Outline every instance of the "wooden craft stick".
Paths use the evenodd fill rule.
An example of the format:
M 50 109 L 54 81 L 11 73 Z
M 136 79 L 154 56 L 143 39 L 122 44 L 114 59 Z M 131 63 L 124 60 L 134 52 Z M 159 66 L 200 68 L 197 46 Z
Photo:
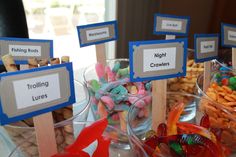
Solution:
M 158 125 L 165 122 L 166 120 L 166 100 L 167 84 L 167 80 L 155 80 L 157 81 L 152 81 L 152 129 L 155 130 L 157 129 Z M 166 35 L 166 40 L 171 39 L 175 39 L 175 36 L 173 35 Z
M 34 117 L 33 119 L 36 133 L 36 137 L 38 145 L 38 149 L 40 157 L 44 157 L 51 156 L 57 153 L 57 148 L 54 127 L 53 117 L 51 112 Z M 44 59 L 39 61 L 39 65 L 42 66 L 47 66 L 48 64 L 48 60 L 46 59 Z M 32 59 L 27 61 L 31 64 L 32 62 L 36 67 L 36 61 Z
M 203 90 L 205 91 L 209 88 L 210 84 L 211 69 L 211 62 L 209 61 L 205 62 L 204 63 L 204 75 Z
M 236 69 L 236 48 L 232 48 L 232 63 L 233 69 Z
M 96 52 L 97 62 L 103 64 L 105 67 L 106 63 L 106 53 L 105 44 L 97 44 L 99 45 L 95 45 L 96 49 Z

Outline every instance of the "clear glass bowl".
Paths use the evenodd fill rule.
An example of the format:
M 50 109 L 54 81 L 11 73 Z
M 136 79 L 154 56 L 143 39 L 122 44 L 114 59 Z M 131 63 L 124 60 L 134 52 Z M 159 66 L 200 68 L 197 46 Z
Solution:
M 86 68 L 83 74 L 84 80 L 86 84 L 90 94 L 91 100 L 91 107 L 95 120 L 99 119 L 102 117 L 107 117 L 110 125 L 117 128 L 122 130 L 122 131 L 126 132 L 128 110 L 132 102 L 139 98 L 148 93 L 148 91 L 145 85 L 149 85 L 149 91 L 151 87 L 149 83 L 141 84 L 143 83 L 131 83 L 129 80 L 129 59 L 114 59 L 112 60 L 107 60 L 106 67 L 101 69 L 105 69 L 108 67 L 114 72 L 115 76 L 119 76 L 112 80 L 107 79 L 103 80 L 98 78 L 96 70 L 96 64 L 90 66 Z M 124 144 L 129 142 L 126 137 L 120 137 L 120 148 L 121 146 L 125 149 L 129 149 L 129 145 Z M 109 109 L 108 101 L 105 101 L 103 98 L 105 97 L 114 103 L 114 107 L 111 109 Z M 92 81 L 96 81 L 99 85 L 99 87 L 96 91 L 92 85 Z M 121 75 L 116 69 L 126 69 L 126 72 Z M 138 91 L 138 84 L 145 88 L 144 92 Z M 107 71 L 105 76 L 107 78 Z M 133 91 L 131 90 L 133 87 Z
M 130 143 L 136 157 L 149 157 L 148 153 L 147 152 L 149 151 L 154 152 L 154 150 L 149 146 L 144 143 L 145 137 L 146 132 L 150 130 L 151 130 L 152 120 L 152 108 L 151 101 L 142 108 L 138 107 L 140 102 L 144 102 L 148 99 L 151 99 L 148 97 L 153 97 L 150 95 L 142 98 L 138 100 L 131 106 L 129 111 L 128 114 L 128 124 L 127 128 L 129 136 Z M 178 92 L 167 92 L 167 105 L 172 106 L 177 103 L 179 102 L 188 103 L 191 99 L 192 103 L 197 104 L 201 98 L 195 95 Z M 158 153 L 154 154 L 155 157 L 159 156 L 163 156 L 163 154 L 156 154 Z M 195 122 L 195 119 L 193 119 L 192 122 Z M 172 98 L 172 100 L 169 99 Z
M 80 82 L 76 81 L 74 81 L 75 92 L 76 98 L 76 103 L 73 104 L 73 116 L 67 119 L 57 123 L 55 123 L 55 132 L 56 136 L 57 146 L 59 152 L 63 150 L 64 146 L 65 146 L 71 143 L 74 136 L 73 133 L 73 126 L 71 125 L 62 126 L 66 123 L 73 121 L 73 119 L 78 118 L 83 121 L 87 120 L 87 118 L 89 111 L 90 105 L 89 107 L 90 97 L 86 86 Z M 28 156 L 32 156 L 37 155 L 38 152 L 32 150 L 36 150 L 37 144 L 35 136 L 33 136 L 35 131 L 34 127 L 24 126 L 22 122 L 18 122 L 20 123 L 16 123 L 4 126 L 5 131 L 3 132 L 8 134 L 8 135 L 15 145 L 20 145 L 23 141 L 27 140 L 31 142 L 30 143 L 26 143 L 20 146 L 27 148 L 30 147 Z
M 37 145 L 32 145 L 32 144 L 31 140 L 35 138 L 35 134 L 33 134 L 27 139 L 26 139 L 17 145 L 17 146 L 11 153 L 8 157 L 38 157 L 39 152 L 38 151 Z M 94 123 L 95 122 L 89 121 L 79 121 L 79 119 L 77 118 L 72 121 L 67 121 L 58 125 L 55 126 L 55 129 L 61 129 L 65 127 L 73 125 L 74 129 L 74 136 L 77 137 L 81 131 L 85 126 L 88 126 Z M 112 139 L 112 141 L 118 141 L 121 139 L 117 138 L 121 136 L 113 136 L 115 135 L 119 135 L 126 136 L 126 138 L 128 138 L 126 133 L 123 132 L 118 129 L 113 127 L 113 126 L 108 125 L 106 129 L 102 135 L 106 137 Z M 113 145 L 110 145 L 109 150 L 109 156 L 112 157 L 117 157 L 124 156 L 135 157 L 132 151 L 130 150 L 118 149 L 111 146 Z M 95 142 L 91 144 L 91 145 L 84 149 L 84 151 L 89 153 L 91 155 L 94 151 L 96 149 L 97 143 Z M 63 150 L 66 146 L 67 145 L 62 145 Z M 73 143 L 75 138 L 72 139 L 72 141 Z
M 231 89 L 226 87 L 219 84 L 220 85 L 215 86 L 218 81 L 219 74 L 226 76 L 224 77 L 232 76 L 236 76 L 236 72 L 232 71 L 216 71 L 211 73 L 211 82 L 210 89 L 209 87 L 205 93 L 203 90 L 203 79 L 204 79 L 203 75 L 200 75 L 197 81 L 198 94 L 203 98 L 199 104 L 199 109 L 200 113 L 203 113 L 208 115 L 210 119 L 211 126 L 222 130 L 222 136 L 221 141 L 235 153 L 236 153 L 236 99 L 230 98 L 235 95 L 236 89 L 232 90 Z

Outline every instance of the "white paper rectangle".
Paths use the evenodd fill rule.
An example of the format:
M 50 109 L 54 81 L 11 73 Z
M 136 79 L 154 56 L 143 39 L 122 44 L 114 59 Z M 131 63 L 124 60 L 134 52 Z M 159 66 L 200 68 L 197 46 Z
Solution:
M 31 57 L 29 56 L 40 57 L 41 55 L 41 46 L 37 46 L 25 45 L 9 45 L 9 53 L 13 56 L 27 56 Z
M 182 22 L 180 21 L 175 21 L 167 20 L 163 20 L 162 23 L 161 27 L 162 29 L 175 30 L 181 30 L 182 28 Z
M 236 41 L 236 32 L 234 31 L 228 31 L 228 40 L 235 41 Z
M 200 48 L 200 53 L 205 53 L 214 52 L 215 50 L 215 41 L 202 41 L 201 43 L 200 41 L 201 50 Z
M 107 27 L 103 28 L 102 28 L 91 30 L 86 31 L 87 40 L 89 41 L 94 40 L 101 39 L 109 37 L 109 28 Z
M 143 52 L 143 70 L 144 72 L 153 71 L 161 70 L 174 69 L 176 66 L 176 47 L 172 47 L 170 48 L 149 49 L 144 49 Z
M 60 89 L 59 78 L 59 74 L 57 73 L 55 74 L 48 75 L 46 76 L 38 77 L 27 79 L 15 81 L 13 81 L 14 93 L 15 91 L 16 104 L 18 109 L 22 109 L 27 107 L 34 106 L 40 104 L 45 103 L 61 98 Z

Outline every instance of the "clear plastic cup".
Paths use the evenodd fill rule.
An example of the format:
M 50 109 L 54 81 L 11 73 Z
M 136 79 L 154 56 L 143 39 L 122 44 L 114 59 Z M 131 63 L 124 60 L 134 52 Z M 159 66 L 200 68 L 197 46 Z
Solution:
M 211 73 L 211 79 L 210 88 L 205 92 L 203 89 L 203 82 L 204 78 L 203 75 L 200 75 L 197 81 L 198 94 L 202 97 L 202 100 L 200 101 L 198 109 L 199 113 L 207 114 L 209 116 L 210 120 L 211 127 L 217 128 L 222 130 L 221 141 L 224 144 L 236 154 L 236 99 L 228 99 L 228 97 L 231 98 L 235 93 L 235 89 L 228 92 L 227 93 L 225 89 L 229 90 L 216 82 L 220 81 L 218 79 L 219 73 L 220 75 L 231 76 L 236 76 L 236 72 L 231 70 L 232 71 L 215 71 Z M 232 106 L 226 104 L 232 104 Z M 214 88 L 211 87 L 216 87 Z
M 83 121 L 86 121 L 89 111 L 90 98 L 88 92 L 87 88 L 84 84 L 80 83 L 82 82 L 74 81 L 75 89 L 76 103 L 73 104 L 73 116 L 60 122 L 55 123 L 55 130 L 57 146 L 59 152 L 62 151 L 65 146 L 71 143 L 74 136 L 73 134 L 74 132 L 74 127 L 71 125 L 67 125 L 63 127 L 58 127 L 63 125 L 65 125 L 64 124 L 72 121 L 73 119 L 78 118 Z M 36 139 L 34 135 L 35 130 L 34 127 L 24 126 L 22 122 L 18 122 L 20 123 L 16 123 L 4 126 L 5 132 L 3 133 L 7 133 L 10 138 L 16 146 L 17 146 L 26 140 L 30 141 L 30 143 L 22 145 L 21 146 L 28 148 L 30 145 L 32 152 L 28 152 L 32 154 L 28 154 L 29 156 L 32 155 L 32 156 L 36 155 L 37 151 L 32 151 L 36 150 L 37 144 Z
M 38 151 L 37 144 L 32 146 L 31 143 L 32 138 L 35 138 L 35 134 L 32 135 L 27 139 L 18 144 L 16 148 L 13 150 L 9 156 L 10 157 L 38 157 L 39 152 Z M 75 138 L 72 138 L 74 139 L 70 139 L 74 142 L 75 139 L 76 138 L 84 127 L 92 124 L 95 122 L 89 121 L 79 121 L 79 119 L 75 119 L 72 121 L 67 121 L 60 125 L 56 125 L 55 128 L 55 129 L 59 129 L 65 127 L 73 125 L 74 127 L 74 132 Z M 113 141 L 118 141 L 121 139 L 117 138 L 121 136 L 114 136 L 114 134 L 119 135 L 126 136 L 126 138 L 128 138 L 126 133 L 123 132 L 118 129 L 113 127 L 113 126 L 108 125 L 106 129 L 103 134 L 103 136 L 104 136 L 111 139 Z M 118 149 L 111 146 L 113 145 L 110 145 L 109 150 L 109 156 L 112 157 L 117 157 L 124 156 L 135 157 L 132 151 L 130 150 Z M 93 142 L 91 145 L 84 149 L 83 150 L 91 155 L 93 153 L 97 146 L 97 142 Z M 63 145 L 63 149 L 67 146 Z M 93 131 L 96 132 L 96 130 Z M 112 133 L 113 131 L 113 135 Z
M 145 86 L 145 93 L 138 93 L 138 85 L 129 81 L 129 70 L 127 70 L 125 75 L 120 75 L 120 77 L 116 77 L 115 80 L 102 82 L 102 80 L 98 78 L 96 71 L 96 63 L 86 68 L 83 74 L 84 80 L 86 84 L 90 94 L 91 100 L 91 107 L 95 120 L 99 119 L 102 117 L 107 117 L 110 125 L 117 128 L 122 130 L 122 131 L 126 132 L 128 110 L 131 104 L 130 102 L 135 100 L 143 96 L 149 92 Z M 107 60 L 106 66 L 110 68 L 111 70 L 118 65 L 120 65 L 119 69 L 125 69 L 129 67 L 129 59 L 114 59 L 112 60 Z M 120 137 L 120 143 L 113 143 L 120 148 L 129 149 L 128 139 L 125 137 Z M 103 102 L 102 97 L 107 97 L 111 98 L 114 103 L 115 108 L 109 110 L 107 103 Z M 102 86 L 97 91 L 93 90 L 92 84 L 91 82 L 95 80 Z M 106 86 L 110 86 L 108 91 L 107 89 L 100 93 L 101 89 Z M 113 93 L 113 90 L 118 88 L 117 87 L 121 90 L 117 93 Z M 131 87 L 137 90 L 133 94 L 130 89 Z M 115 76 L 119 75 L 119 72 L 115 72 Z M 127 90 L 126 94 L 122 93 L 122 91 Z M 100 94 L 102 96 L 96 96 Z M 147 84 L 145 82 L 144 86 Z
M 151 101 L 148 105 L 147 103 L 144 108 L 142 108 L 138 107 L 140 103 L 141 102 L 146 100 L 148 96 L 142 98 L 133 104 L 130 109 L 128 115 L 128 125 L 127 130 L 128 128 L 129 139 L 133 150 L 136 157 L 154 157 L 152 156 L 159 157 L 166 156 L 166 155 L 154 152 L 154 149 L 153 149 L 148 145 L 144 143 L 144 142 L 146 138 L 146 134 L 150 129 L 151 131 L 152 119 L 152 108 Z M 167 104 L 170 103 L 182 102 L 184 103 L 186 99 L 194 101 L 197 104 L 201 99 L 201 98 L 195 95 L 183 93 L 169 92 L 168 91 L 167 96 L 168 97 L 173 97 L 171 96 L 178 98 L 178 100 L 169 103 L 167 99 Z M 197 123 L 195 119 L 192 123 Z M 198 157 L 202 155 L 198 153 Z

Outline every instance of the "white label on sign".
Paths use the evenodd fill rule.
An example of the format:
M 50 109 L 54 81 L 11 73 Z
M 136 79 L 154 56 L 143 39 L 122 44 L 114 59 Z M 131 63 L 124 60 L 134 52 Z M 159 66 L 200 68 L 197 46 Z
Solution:
M 13 81 L 13 84 L 15 95 L 17 107 L 18 109 L 22 109 L 27 107 L 34 106 L 40 104 L 49 102 L 61 98 L 60 89 L 59 78 L 59 74 L 57 73 L 58 74 L 53 74 L 45 76 L 27 79 L 21 80 Z
M 145 72 L 152 71 L 165 70 L 170 69 L 174 69 L 176 66 L 176 47 L 170 47 L 172 48 L 167 48 L 151 49 L 147 49 L 143 50 L 143 66 L 144 64 L 143 71 Z
M 232 31 L 228 31 L 228 40 L 235 41 L 236 41 L 236 32 Z
M 215 51 L 215 41 L 204 41 L 200 42 L 201 47 L 200 52 L 200 53 L 204 53 L 213 52 Z
M 91 30 L 86 31 L 87 40 L 89 41 L 94 40 L 101 39 L 109 37 L 109 29 L 110 28 L 106 27 L 104 28 L 103 28 Z
M 31 57 L 41 56 L 41 46 L 22 45 L 9 45 L 9 53 L 13 56 L 33 56 Z
M 166 20 L 162 20 L 162 27 L 161 25 L 162 29 L 175 30 L 181 30 L 182 28 L 182 22 L 180 21 L 176 21 Z

